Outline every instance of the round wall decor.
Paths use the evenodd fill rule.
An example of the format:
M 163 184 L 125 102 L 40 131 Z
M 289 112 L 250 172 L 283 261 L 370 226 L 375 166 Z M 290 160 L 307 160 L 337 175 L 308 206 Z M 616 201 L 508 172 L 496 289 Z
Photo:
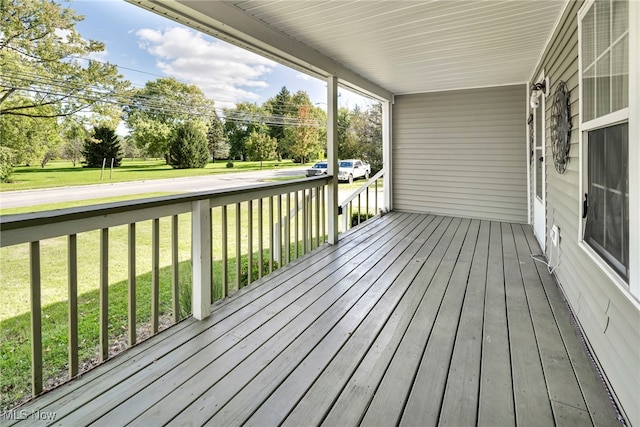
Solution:
M 561 174 L 566 172 L 570 147 L 570 137 L 572 125 L 571 122 L 570 99 L 570 95 L 565 82 L 561 80 L 557 86 L 555 93 L 551 111 L 551 141 L 553 158 L 556 171 Z

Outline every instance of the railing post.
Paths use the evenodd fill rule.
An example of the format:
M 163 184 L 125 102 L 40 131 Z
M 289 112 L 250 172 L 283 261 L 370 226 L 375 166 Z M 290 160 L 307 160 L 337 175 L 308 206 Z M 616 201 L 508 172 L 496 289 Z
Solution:
M 392 103 L 388 101 L 382 101 L 382 129 L 383 151 L 383 167 L 385 171 L 383 179 L 383 192 L 384 196 L 383 209 L 392 210 L 393 206 L 392 202 L 393 200 L 391 180 L 393 175 L 392 162 Z
M 42 349 L 42 323 L 41 300 L 41 274 L 40 251 L 40 241 L 35 241 L 30 243 L 30 278 L 31 326 L 31 363 L 32 385 L 32 395 L 35 396 L 42 392 L 43 388 L 43 372 Z
M 337 121 L 338 105 L 337 101 L 338 93 L 338 82 L 336 76 L 329 76 L 327 80 L 327 153 L 328 173 L 332 178 L 328 185 L 328 207 L 327 212 L 328 218 L 328 242 L 335 245 L 338 241 L 339 228 L 338 217 L 338 152 Z
M 211 312 L 211 265 L 212 261 L 211 246 L 211 211 L 208 200 L 199 200 L 192 203 L 192 310 L 194 318 L 202 320 L 208 317 Z

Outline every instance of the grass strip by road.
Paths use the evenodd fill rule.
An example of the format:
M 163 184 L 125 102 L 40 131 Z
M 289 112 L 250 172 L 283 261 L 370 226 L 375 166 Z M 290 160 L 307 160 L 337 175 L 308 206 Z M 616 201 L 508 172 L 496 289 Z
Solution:
M 38 212 L 49 210 L 54 210 L 73 207 L 96 205 L 97 204 L 107 203 L 155 197 L 173 194 L 177 193 L 154 192 L 156 193 L 150 193 L 129 195 L 90 199 L 49 204 L 45 204 L 14 208 L 0 209 L 0 215 L 8 215 Z
M 204 168 L 194 169 L 174 169 L 161 160 L 124 159 L 120 167 L 116 168 L 112 171 L 107 168 L 103 171 L 98 168 L 83 168 L 80 164 L 74 167 L 70 161 L 56 160 L 50 162 L 43 168 L 36 166 L 19 166 L 14 168 L 10 183 L 0 183 L 0 191 L 14 191 L 21 190 L 107 183 L 123 182 L 208 175 L 224 174 L 228 173 L 279 169 L 306 166 L 289 160 L 256 162 L 248 161 L 233 161 L 233 167 L 227 167 L 227 161 L 222 160 L 207 164 Z

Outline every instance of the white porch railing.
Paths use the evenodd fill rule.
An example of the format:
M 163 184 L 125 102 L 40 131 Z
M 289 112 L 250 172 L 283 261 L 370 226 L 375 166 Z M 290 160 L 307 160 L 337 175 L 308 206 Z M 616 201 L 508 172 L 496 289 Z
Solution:
M 170 218 L 171 286 L 171 307 L 174 323 L 179 321 L 180 287 L 178 244 L 184 237 L 179 227 L 178 215 L 191 215 L 191 306 L 194 317 L 201 319 L 207 317 L 213 300 L 226 297 L 233 288 L 239 289 L 326 242 L 327 218 L 326 186 L 332 178 L 326 176 L 256 186 L 151 198 L 27 214 L 9 215 L 0 217 L 0 248 L 29 243 L 32 395 L 38 395 L 43 389 L 41 240 L 67 236 L 68 302 L 68 368 L 70 377 L 77 375 L 79 367 L 78 350 L 78 263 L 83 261 L 83 254 L 78 254 L 78 234 L 92 231 L 99 231 L 99 339 L 98 344 L 100 362 L 109 358 L 109 292 L 110 228 L 126 225 L 126 252 L 110 255 L 125 257 L 128 268 L 127 339 L 129 347 L 136 343 L 136 247 L 136 225 L 143 221 L 151 221 L 151 334 L 159 330 L 160 242 L 160 219 Z M 212 245 L 218 238 L 221 249 L 220 268 L 214 269 Z M 221 224 L 214 224 L 212 212 L 218 209 Z M 229 243 L 229 233 L 235 234 L 235 250 Z M 235 211 L 235 218 L 230 222 L 229 207 Z M 231 269 L 235 270 L 234 283 L 230 283 Z M 247 261 L 247 270 L 243 271 L 243 256 Z M 229 258 L 230 251 L 235 253 L 235 261 Z M 219 227 L 219 232 L 214 240 L 214 230 Z M 257 277 L 252 270 L 257 263 Z
M 364 184 L 340 204 L 339 211 L 339 215 L 342 215 L 342 232 L 346 231 L 350 228 L 359 224 L 370 217 L 377 215 L 379 212 L 379 199 L 381 195 L 379 191 L 380 182 L 384 176 L 384 168 L 372 177 Z M 370 192 L 373 191 L 373 201 L 370 200 Z M 362 199 L 364 193 L 364 203 Z M 372 205 L 373 210 L 369 210 Z

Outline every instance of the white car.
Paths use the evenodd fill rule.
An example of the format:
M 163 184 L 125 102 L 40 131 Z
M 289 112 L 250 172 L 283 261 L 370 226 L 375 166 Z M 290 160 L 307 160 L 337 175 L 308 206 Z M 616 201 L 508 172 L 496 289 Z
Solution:
M 370 175 L 371 171 L 371 166 L 363 161 L 358 159 L 339 160 L 339 167 L 338 180 L 340 181 L 352 183 L 355 179 L 362 178 L 368 179 Z

